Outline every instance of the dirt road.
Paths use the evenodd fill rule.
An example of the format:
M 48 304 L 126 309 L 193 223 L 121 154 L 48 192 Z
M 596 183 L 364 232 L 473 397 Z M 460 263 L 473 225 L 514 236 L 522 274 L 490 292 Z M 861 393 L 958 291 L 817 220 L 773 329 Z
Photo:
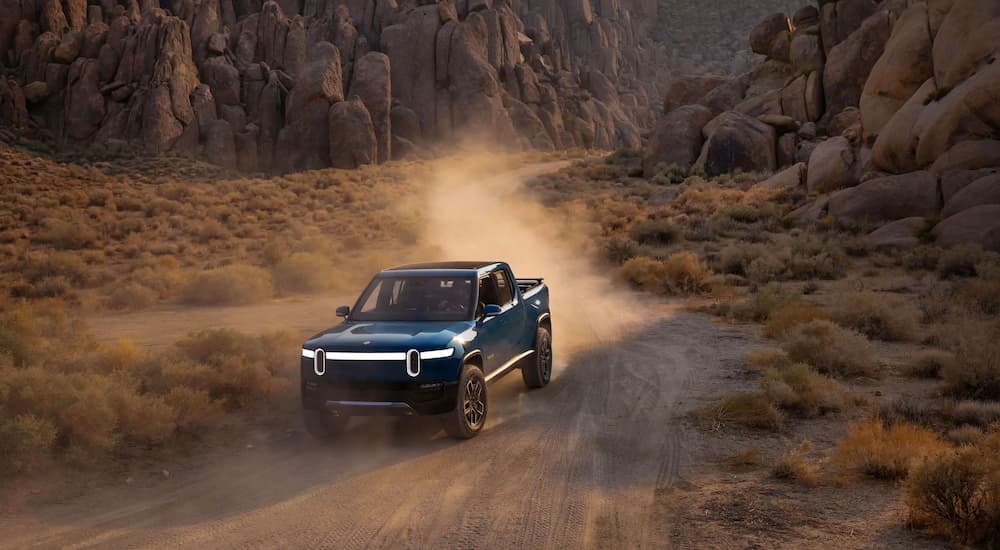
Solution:
M 690 460 L 681 414 L 693 405 L 683 400 L 708 391 L 727 366 L 740 361 L 748 344 L 741 333 L 675 307 L 645 305 L 641 298 L 615 288 L 607 274 L 593 271 L 578 248 L 585 235 L 566 220 L 547 220 L 541 210 L 517 194 L 524 178 L 554 166 L 514 170 L 468 187 L 463 169 L 440 172 L 428 192 L 429 237 L 447 256 L 507 259 L 521 276 L 545 276 L 551 287 L 557 360 L 554 381 L 544 390 L 526 392 L 516 372 L 490 388 L 490 415 L 485 432 L 473 440 L 459 443 L 445 438 L 436 419 L 355 420 L 346 435 L 331 445 L 318 444 L 300 431 L 262 445 L 216 450 L 167 480 L 139 486 L 107 486 L 65 503 L 0 519 L 0 547 L 198 547 L 369 548 L 663 547 L 674 527 L 666 512 L 671 486 Z M 225 325 L 249 332 L 281 327 L 301 332 L 322 328 L 343 297 L 331 296 L 238 308 L 154 311 L 90 320 L 95 332 L 105 338 L 128 337 L 150 346 L 167 344 L 190 330 Z M 490 231 L 469 231 L 483 220 L 490 220 Z
M 218 454 L 195 475 L 145 488 L 122 487 L 99 490 L 77 500 L 47 510 L 0 520 L 0 547 L 41 547 L 327 547 L 332 548 L 411 547 L 509 548 L 514 547 L 663 547 L 672 524 L 661 513 L 663 501 L 687 458 L 677 415 L 687 394 L 727 362 L 738 359 L 746 344 L 738 333 L 686 312 L 665 313 L 660 321 L 615 343 L 601 345 L 559 366 L 555 381 L 544 390 L 525 392 L 516 373 L 490 388 L 491 416 L 487 431 L 474 440 L 458 443 L 445 438 L 433 419 L 356 421 L 343 440 L 325 446 L 299 433 L 279 445 Z

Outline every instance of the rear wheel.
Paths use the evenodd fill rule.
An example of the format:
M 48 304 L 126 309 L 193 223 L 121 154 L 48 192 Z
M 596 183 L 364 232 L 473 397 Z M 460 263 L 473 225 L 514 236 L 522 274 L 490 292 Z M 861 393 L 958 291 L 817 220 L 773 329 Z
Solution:
M 457 405 L 455 409 L 443 417 L 444 428 L 448 435 L 457 439 L 470 439 L 478 434 L 483 428 L 488 410 L 488 404 L 486 382 L 482 371 L 479 367 L 470 364 L 463 367 L 458 386 Z
M 304 409 L 304 422 L 307 432 L 316 439 L 327 440 L 332 438 L 343 432 L 349 421 L 349 417 L 341 416 L 335 416 L 325 411 Z
M 545 327 L 539 327 L 536 332 L 534 353 L 530 360 L 526 362 L 521 368 L 522 378 L 525 385 L 531 389 L 541 388 L 547 385 L 551 379 L 552 363 L 551 334 Z

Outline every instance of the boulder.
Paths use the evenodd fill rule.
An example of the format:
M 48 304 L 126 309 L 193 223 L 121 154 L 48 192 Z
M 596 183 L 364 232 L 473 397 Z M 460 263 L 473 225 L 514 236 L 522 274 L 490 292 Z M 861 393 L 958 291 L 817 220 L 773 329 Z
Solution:
M 961 189 L 946 203 L 941 213 L 942 218 L 946 218 L 972 207 L 989 204 L 1000 204 L 1000 173 L 995 173 L 974 181 Z
M 856 227 L 865 223 L 877 223 L 911 217 L 930 217 L 938 214 L 941 208 L 937 177 L 929 172 L 925 171 L 873 179 L 854 187 L 839 191 L 830 196 L 829 211 L 839 225 L 846 227 Z
M 712 177 L 739 169 L 749 172 L 773 171 L 775 167 L 775 144 L 776 136 L 774 128 L 756 119 L 734 111 L 729 111 L 723 113 L 708 123 L 702 132 L 706 139 L 696 164 L 707 176 Z
M 723 76 L 705 75 L 689 75 L 673 79 L 668 86 L 664 95 L 663 108 L 664 113 L 670 113 L 675 109 L 684 105 L 699 104 L 704 97 L 714 90 L 732 81 L 733 80 Z
M 437 4 L 419 6 L 412 11 L 400 22 L 384 28 L 380 37 L 381 45 L 380 50 L 390 57 L 392 90 L 393 97 L 412 109 L 418 115 L 424 134 L 436 135 L 436 73 L 428 68 L 436 66 L 438 33 L 441 26 Z M 469 24 L 475 17 L 482 26 L 480 39 L 485 58 L 486 36 L 485 23 L 477 11 L 470 15 L 459 26 Z M 473 73 L 466 78 L 478 78 Z
M 778 139 L 776 149 L 776 167 L 785 167 L 795 164 L 798 160 L 797 155 L 799 139 L 795 132 L 789 132 L 781 135 Z
M 789 32 L 789 28 L 787 16 L 783 13 L 775 13 L 768 16 L 752 29 L 750 36 L 750 45 L 753 52 L 763 55 L 770 54 L 772 42 L 783 32 Z
M 945 219 L 935 226 L 933 233 L 936 243 L 942 246 L 952 246 L 960 244 L 979 244 L 986 249 L 1000 252 L 1000 205 L 992 204 L 988 205 L 982 205 L 967 209 Z
M 956 194 L 971 183 L 987 176 L 1000 172 L 1000 168 L 986 168 L 988 169 L 968 170 L 954 170 L 945 172 L 940 175 L 940 181 L 943 203 L 947 205 Z
M 819 10 L 815 6 L 807 5 L 797 10 L 794 14 L 792 18 L 793 25 L 796 29 L 804 27 L 810 27 L 819 24 L 820 20 Z
M 954 170 L 973 170 L 996 167 L 1000 167 L 1000 141 L 994 140 L 972 140 L 958 143 L 951 149 L 936 159 L 929 169 L 935 173 L 943 173 Z
M 782 132 L 796 131 L 799 125 L 795 118 L 786 115 L 764 114 L 757 117 L 761 122 L 772 126 Z
M 351 83 L 350 96 L 356 96 L 360 98 L 369 114 L 374 128 L 377 144 L 377 162 L 385 162 L 391 159 L 391 108 L 392 104 L 391 89 L 391 75 L 390 60 L 385 54 L 377 52 L 370 52 L 358 59 L 354 65 L 354 76 Z
M 860 122 L 860 112 L 858 108 L 854 107 L 848 107 L 830 118 L 827 129 L 829 135 L 842 135 L 851 128 L 857 126 Z
M 864 241 L 868 246 L 877 251 L 908 250 L 916 247 L 920 242 L 917 234 L 926 226 L 927 220 L 923 217 L 916 216 L 902 219 L 886 224 L 865 236 Z
M 280 152 L 275 160 L 281 163 L 279 169 L 283 171 L 322 168 L 330 165 L 329 109 L 331 104 L 344 100 L 339 51 L 335 46 L 327 42 L 320 42 L 313 46 L 310 56 L 310 61 L 303 65 L 293 87 L 288 94 L 285 111 L 285 126 L 279 138 L 277 148 Z
M 773 175 L 757 185 L 764 188 L 773 189 L 796 188 L 800 186 L 804 183 L 806 174 L 806 163 L 798 163 L 783 170 Z
M 916 149 L 916 162 L 922 168 L 938 161 L 941 156 L 960 142 L 971 140 L 992 139 L 996 137 L 1000 128 L 1000 91 L 1000 62 L 994 62 L 984 67 L 936 101 L 932 101 L 923 108 L 914 127 L 914 132 L 919 136 Z
M 934 78 L 941 89 L 952 89 L 972 75 L 984 65 L 991 62 L 1000 50 L 1000 43 L 997 39 L 1000 34 L 1000 3 L 992 0 L 955 0 L 943 20 L 934 38 L 933 51 Z
M 918 169 L 916 158 L 917 137 L 915 133 L 915 126 L 926 103 L 930 101 L 936 90 L 934 79 L 928 79 L 889 119 L 880 129 L 872 148 L 872 162 L 878 169 L 894 173 L 903 173 Z
M 422 139 L 422 135 L 419 118 L 413 110 L 399 104 L 394 104 L 390 113 L 392 132 L 392 136 L 397 136 L 413 143 L 419 143 Z
M 829 54 L 832 48 L 846 40 L 864 24 L 862 23 L 880 8 L 882 0 L 837 0 L 833 1 L 821 0 L 820 24 L 822 40 L 825 50 Z
M 734 110 L 735 106 L 741 102 L 747 90 L 749 79 L 746 75 L 730 79 L 716 87 L 707 93 L 697 102 L 711 109 L 716 115 L 722 112 L 730 110 Z
M 644 155 L 643 164 L 644 173 L 648 178 L 655 174 L 657 166 L 661 164 L 678 166 L 685 170 L 689 170 L 699 156 L 703 143 L 702 128 L 713 119 L 713 112 L 706 107 L 698 105 L 686 105 L 673 110 L 658 122 L 651 136 Z
M 822 71 L 824 64 L 824 52 L 818 36 L 810 34 L 799 34 L 791 41 L 790 48 L 790 61 L 796 71 L 805 74 L 815 71 Z
M 814 223 L 825 217 L 827 213 L 829 204 L 829 196 L 821 196 L 815 200 L 802 206 L 788 214 L 786 218 L 798 223 Z
M 827 110 L 836 113 L 849 106 L 858 106 L 864 86 L 872 69 L 882 54 L 889 36 L 891 26 L 888 11 L 880 11 L 865 20 L 861 27 L 847 38 L 829 51 L 823 73 L 824 94 Z
M 37 81 L 29 84 L 23 87 L 23 94 L 26 101 L 32 104 L 41 102 L 48 97 L 49 93 L 48 83 Z
M 229 123 L 225 120 L 221 119 L 217 119 L 209 125 L 205 135 L 205 156 L 210 159 L 214 163 L 227 168 L 234 169 L 237 167 L 237 154 L 234 133 Z
M 52 52 L 53 61 L 64 64 L 70 64 L 79 56 L 84 44 L 84 34 L 78 31 L 73 30 L 64 34 L 60 43 Z
M 784 87 L 788 80 L 796 76 L 795 70 L 791 64 L 786 62 L 774 59 L 768 59 L 754 68 L 749 75 L 749 84 L 746 93 L 746 98 L 752 98 L 757 96 L 764 95 L 775 90 L 779 90 Z
M 377 161 L 378 147 L 374 126 L 368 112 L 360 98 L 356 96 L 350 100 L 334 104 L 329 111 L 329 155 L 331 166 L 337 168 L 352 169 L 367 164 L 372 164 Z
M 856 172 L 856 157 L 853 146 L 845 137 L 835 137 L 818 144 L 809 156 L 808 167 L 807 189 L 811 192 L 816 191 L 829 192 L 858 184 L 858 178 Z
M 105 101 L 100 89 L 98 77 L 98 63 L 92 59 L 80 58 L 72 64 L 69 71 L 63 115 L 65 133 L 72 140 L 85 140 L 93 136 L 100 126 L 106 113 Z
M 927 4 L 922 2 L 913 5 L 904 11 L 893 27 L 892 33 L 881 56 L 874 66 L 865 84 L 860 100 L 860 108 L 865 140 L 874 139 L 893 116 L 933 74 L 931 51 L 932 43 L 928 25 Z

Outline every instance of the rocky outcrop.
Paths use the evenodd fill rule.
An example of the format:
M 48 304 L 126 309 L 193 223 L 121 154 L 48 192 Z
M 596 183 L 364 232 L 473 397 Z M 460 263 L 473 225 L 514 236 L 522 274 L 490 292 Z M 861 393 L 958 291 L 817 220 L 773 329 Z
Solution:
M 720 115 L 708 123 L 703 130 L 705 141 L 695 166 L 707 176 L 716 176 L 737 169 L 749 172 L 769 172 L 775 170 L 775 128 L 733 110 Z
M 713 117 L 712 111 L 706 107 L 695 105 L 688 105 L 673 110 L 658 123 L 651 137 L 643 159 L 643 169 L 646 176 L 651 177 L 656 173 L 659 166 L 675 165 L 685 170 L 690 169 L 698 158 L 704 141 L 701 130 Z
M 978 244 L 989 250 L 1000 252 L 1000 205 L 991 204 L 977 206 L 963 211 L 942 221 L 934 227 L 933 234 L 936 244 L 943 246 L 952 246 L 960 244 Z
M 356 96 L 350 101 L 341 102 L 334 105 L 329 111 L 329 153 L 331 166 L 338 168 L 356 168 L 362 165 L 376 163 L 378 156 L 378 143 L 374 126 L 368 111 L 360 98 Z
M 909 174 L 873 179 L 857 186 L 834 193 L 829 199 L 829 214 L 842 226 L 855 227 L 865 223 L 877 223 L 911 217 L 929 217 L 938 214 L 941 208 L 937 177 L 928 172 L 916 172 Z

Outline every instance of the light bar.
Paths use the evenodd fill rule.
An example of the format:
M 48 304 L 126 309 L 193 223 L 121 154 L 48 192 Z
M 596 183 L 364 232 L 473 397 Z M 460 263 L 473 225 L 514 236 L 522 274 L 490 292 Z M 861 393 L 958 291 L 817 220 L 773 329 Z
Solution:
M 406 352 L 343 352 L 325 351 L 326 359 L 336 361 L 406 361 Z M 454 348 L 446 348 L 446 349 L 426 351 L 420 352 L 420 360 L 444 359 L 454 356 Z M 315 351 L 306 349 L 302 349 L 302 357 L 311 359 L 315 358 Z

